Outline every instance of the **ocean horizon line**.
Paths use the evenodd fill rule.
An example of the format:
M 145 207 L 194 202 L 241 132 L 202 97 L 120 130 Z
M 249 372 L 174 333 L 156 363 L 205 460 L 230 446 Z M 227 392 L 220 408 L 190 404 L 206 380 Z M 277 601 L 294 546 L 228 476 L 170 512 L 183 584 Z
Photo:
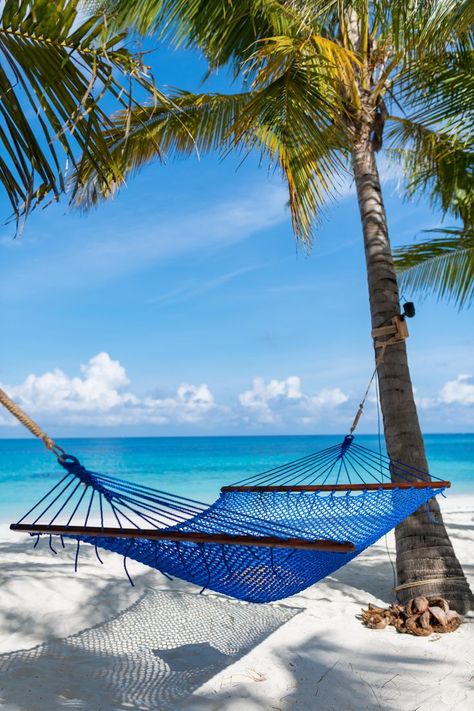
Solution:
M 214 439 L 277 438 L 312 438 L 345 437 L 350 432 L 330 432 L 328 433 L 298 433 L 253 434 L 179 434 L 127 435 L 56 435 L 54 439 L 71 440 L 90 440 L 135 439 Z M 454 432 L 448 431 L 439 432 L 427 431 L 422 433 L 423 436 L 451 437 L 456 436 L 474 436 L 474 430 L 470 431 L 458 431 Z M 0 441 L 17 441 L 33 442 L 35 438 L 32 436 L 5 437 L 0 434 Z M 354 433 L 354 437 L 384 438 L 383 433 L 374 432 Z

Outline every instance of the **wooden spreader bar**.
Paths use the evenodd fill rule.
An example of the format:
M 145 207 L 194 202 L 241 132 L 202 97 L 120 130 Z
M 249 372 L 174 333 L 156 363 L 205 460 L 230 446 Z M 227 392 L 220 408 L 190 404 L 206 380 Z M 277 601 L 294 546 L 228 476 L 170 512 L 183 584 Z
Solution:
M 450 481 L 415 481 L 411 483 L 405 482 L 395 482 L 364 484 L 315 485 L 282 485 L 254 486 L 250 485 L 244 486 L 225 486 L 221 488 L 221 492 L 252 492 L 256 493 L 273 492 L 310 492 L 359 491 L 369 491 L 401 489 L 448 488 L 452 485 Z
M 28 532 L 34 534 L 41 534 L 111 538 L 119 538 L 165 540 L 180 542 L 203 543 L 279 548 L 286 548 L 324 551 L 342 553 L 355 552 L 355 545 L 351 542 L 342 542 L 324 539 L 318 540 L 308 540 L 297 538 L 282 539 L 277 537 L 263 536 L 216 534 L 207 534 L 199 532 L 189 532 L 161 529 L 114 528 L 89 526 L 70 526 L 30 524 L 11 524 L 10 529 L 14 531 Z

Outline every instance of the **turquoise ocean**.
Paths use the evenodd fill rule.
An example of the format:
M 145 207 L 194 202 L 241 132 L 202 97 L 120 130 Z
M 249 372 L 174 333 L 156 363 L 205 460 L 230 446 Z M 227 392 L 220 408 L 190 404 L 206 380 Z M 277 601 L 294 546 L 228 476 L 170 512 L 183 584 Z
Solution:
M 340 435 L 323 436 L 180 437 L 65 439 L 60 441 L 61 446 L 69 453 L 79 458 L 87 468 L 207 502 L 215 500 L 221 486 L 333 445 L 342 440 Z M 0 522 L 17 521 L 64 473 L 53 457 L 38 441 L 31 439 L 0 439 Z M 438 434 L 424 436 L 431 473 L 437 477 L 450 480 L 453 494 L 474 493 L 474 434 Z M 356 440 L 362 445 L 378 450 L 377 436 L 359 435 Z

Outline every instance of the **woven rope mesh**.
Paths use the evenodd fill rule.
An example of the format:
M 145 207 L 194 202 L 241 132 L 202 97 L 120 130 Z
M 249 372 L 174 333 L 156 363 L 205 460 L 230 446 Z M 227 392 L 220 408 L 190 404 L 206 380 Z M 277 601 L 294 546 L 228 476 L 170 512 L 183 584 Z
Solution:
M 115 552 L 171 575 L 242 600 L 257 602 L 267 602 L 285 598 L 301 591 L 344 565 L 390 530 L 432 497 L 436 492 L 429 488 L 424 489 L 368 491 L 361 494 L 325 495 L 313 492 L 252 494 L 248 493 L 224 493 L 210 510 L 174 528 L 181 530 L 211 533 L 224 532 L 235 533 L 235 526 L 240 512 L 241 532 L 252 533 L 252 524 L 249 515 L 266 518 L 269 533 L 273 532 L 272 521 L 294 533 L 296 526 L 301 536 L 309 540 L 319 538 L 353 542 L 356 546 L 355 552 L 345 553 L 291 549 L 149 540 L 143 539 L 96 538 L 80 537 L 84 541 Z M 229 528 L 229 511 L 233 511 L 232 524 Z M 262 535 L 260 524 L 256 535 Z

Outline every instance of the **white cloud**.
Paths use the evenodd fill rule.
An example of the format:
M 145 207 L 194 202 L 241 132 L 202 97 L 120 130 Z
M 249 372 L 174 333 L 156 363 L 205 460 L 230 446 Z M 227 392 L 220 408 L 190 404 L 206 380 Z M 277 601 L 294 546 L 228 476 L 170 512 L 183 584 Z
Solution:
M 308 398 L 308 402 L 318 408 L 326 407 L 335 407 L 347 401 L 348 397 L 338 388 L 323 388 L 318 394 L 312 397 Z
M 201 420 L 209 413 L 217 407 L 212 393 L 206 384 L 197 385 L 187 384 L 182 384 L 178 387 L 176 397 L 161 398 L 147 398 L 143 400 L 142 404 L 145 409 L 145 418 L 149 421 L 157 423 L 172 420 L 193 423 Z
M 204 383 L 195 384 L 183 382 L 172 391 L 157 395 L 151 393 L 139 394 L 132 388 L 129 377 L 123 365 L 104 351 L 90 358 L 88 362 L 80 366 L 78 374 L 71 375 L 58 368 L 41 374 L 30 374 L 18 385 L 1 385 L 23 408 L 46 427 L 73 426 L 115 427 L 140 426 L 190 427 L 195 431 L 220 431 L 243 427 L 295 431 L 301 428 L 309 428 L 317 421 L 325 427 L 339 428 L 347 424 L 351 415 L 343 405 L 350 400 L 340 387 L 325 387 L 314 393 L 304 391 L 300 376 L 293 375 L 282 379 L 254 378 L 250 387 L 225 404 L 217 401 L 210 387 Z M 425 418 L 431 418 L 433 412 L 444 418 L 444 422 L 453 422 L 463 412 L 461 419 L 465 425 L 467 407 L 474 406 L 474 377 L 461 373 L 456 378 L 446 382 L 436 395 L 420 395 L 415 392 L 416 401 Z M 18 424 L 6 412 L 0 414 L 0 427 Z M 371 396 L 372 407 L 366 412 L 366 421 L 372 422 L 374 410 Z
M 283 380 L 273 379 L 267 382 L 260 378 L 255 378 L 252 383 L 252 388 L 239 395 L 239 401 L 242 407 L 255 418 L 257 422 L 267 424 L 280 422 L 289 417 L 304 424 L 308 424 L 316 419 L 324 408 L 334 408 L 348 400 L 347 396 L 338 388 L 331 389 L 325 388 L 315 395 L 307 395 L 301 391 L 301 379 L 297 376 L 291 376 Z
M 436 395 L 420 395 L 415 387 L 414 389 L 415 399 L 417 407 L 421 410 L 428 411 L 437 411 L 440 417 L 450 417 L 457 412 L 465 425 L 465 409 L 462 415 L 458 405 L 461 409 L 474 405 L 474 387 L 473 376 L 466 374 L 459 374 L 456 378 L 448 381 L 444 384 Z
M 32 411 L 67 412 L 95 411 L 105 412 L 123 404 L 129 403 L 136 404 L 137 398 L 133 395 L 122 390 L 130 383 L 125 370 L 119 362 L 112 360 L 107 353 L 102 352 L 90 359 L 87 364 L 80 366 L 82 376 L 70 377 L 61 370 L 57 369 L 39 376 L 32 374 L 28 375 L 24 382 L 16 386 L 7 386 L 7 391 L 27 409 Z
M 71 377 L 59 369 L 39 375 L 29 374 L 22 384 L 14 386 L 5 385 L 5 390 L 28 412 L 34 414 L 38 413 L 71 424 L 119 425 L 144 423 L 148 422 L 158 424 L 170 422 L 198 422 L 216 408 L 213 395 L 206 384 L 195 385 L 182 383 L 173 396 L 160 398 L 150 397 L 141 398 L 127 389 L 130 382 L 124 367 L 117 360 L 113 360 L 108 353 L 102 352 L 91 358 L 88 362 L 80 367 L 81 375 Z
M 218 404 L 208 384 L 181 383 L 173 393 L 157 396 L 151 394 L 139 395 L 130 388 L 130 380 L 123 365 L 105 352 L 100 352 L 80 367 L 80 374 L 72 376 L 57 368 L 42 374 L 29 374 L 21 384 L 4 386 L 5 390 L 31 415 L 46 425 L 104 426 L 149 425 L 194 425 L 203 424 L 215 426 L 264 425 L 286 424 L 290 426 L 310 425 L 324 413 L 334 411 L 349 398 L 338 388 L 324 388 L 313 394 L 303 392 L 300 378 L 296 376 L 266 381 L 258 377 L 253 380 L 251 388 L 241 393 L 235 401 L 228 405 Z M 16 419 L 0 420 L 0 425 L 15 424 Z
M 238 395 L 241 406 L 254 413 L 258 421 L 262 423 L 270 423 L 275 421 L 276 415 L 274 408 L 280 406 L 286 401 L 295 401 L 301 400 L 303 396 L 300 387 L 300 378 L 296 376 L 291 376 L 284 380 L 272 380 L 265 384 L 263 379 L 258 377 L 253 379 L 252 388 Z
M 417 408 L 424 410 L 428 410 L 438 405 L 439 403 L 439 397 L 426 396 L 420 395 L 417 388 L 413 387 L 414 398 Z
M 440 400 L 445 403 L 449 404 L 474 405 L 474 383 L 469 381 L 473 380 L 471 375 L 465 374 L 459 374 L 455 380 L 448 381 L 442 388 L 440 392 Z

